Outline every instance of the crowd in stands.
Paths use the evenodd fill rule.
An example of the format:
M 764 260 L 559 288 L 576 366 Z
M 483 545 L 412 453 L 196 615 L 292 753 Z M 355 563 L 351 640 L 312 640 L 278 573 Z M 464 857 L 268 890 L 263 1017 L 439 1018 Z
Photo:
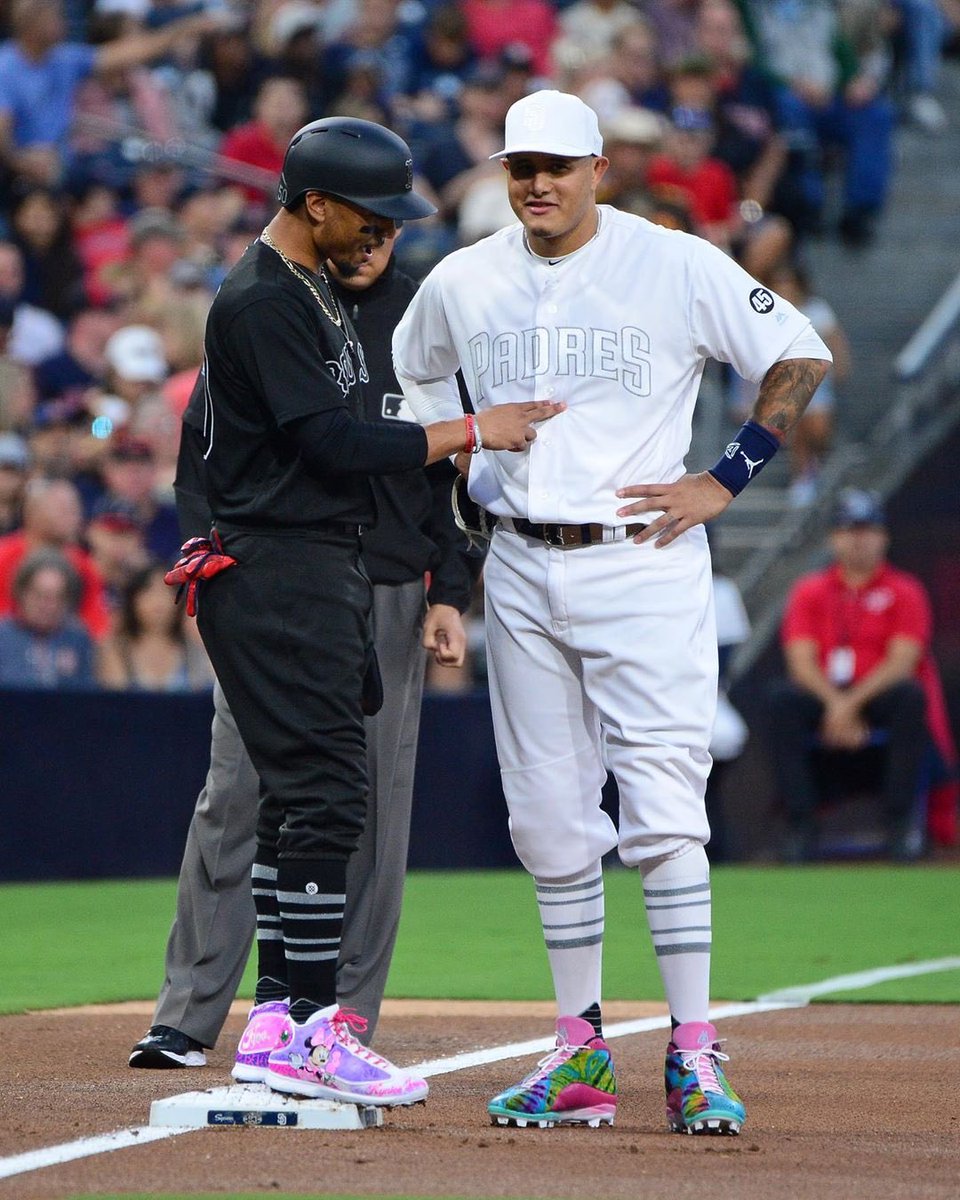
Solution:
M 275 209 L 275 186 L 286 144 L 297 127 L 323 113 L 369 118 L 398 130 L 413 147 L 419 189 L 436 200 L 438 215 L 405 228 L 396 252 L 405 269 L 419 278 L 443 255 L 512 221 L 497 152 L 508 106 L 527 91 L 548 85 L 580 94 L 599 114 L 610 164 L 600 200 L 709 239 L 819 318 L 835 337 L 839 383 L 845 363 L 843 332 L 801 268 L 806 240 L 827 235 L 860 250 L 877 236 L 895 162 L 891 142 L 898 122 L 911 122 L 933 136 L 946 127 L 936 88 L 941 56 L 960 34 L 959 0 L 239 0 L 7 0 L 0 4 L 0 685 L 188 689 L 210 685 L 192 627 L 171 608 L 161 620 L 159 572 L 175 558 L 180 540 L 171 499 L 180 417 L 200 365 L 205 314 L 218 284 Z M 809 476 L 829 438 L 829 397 L 796 449 L 798 476 Z

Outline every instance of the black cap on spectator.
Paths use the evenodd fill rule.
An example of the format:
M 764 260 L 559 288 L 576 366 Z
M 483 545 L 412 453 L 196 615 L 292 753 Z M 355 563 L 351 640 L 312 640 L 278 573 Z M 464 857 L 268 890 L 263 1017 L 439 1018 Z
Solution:
M 122 462 L 154 462 L 153 448 L 148 441 L 125 434 L 122 434 L 114 438 L 109 447 L 108 456 L 115 461 Z
M 518 70 L 533 71 L 534 55 L 529 46 L 522 42 L 511 42 L 502 49 L 499 56 L 499 63 L 504 70 Z
M 99 498 L 92 508 L 89 520 L 90 525 L 95 523 L 112 532 L 139 532 L 142 528 L 142 523 L 134 506 L 123 499 L 107 495 Z
M 58 426 L 71 426 L 85 424 L 91 419 L 85 396 L 81 390 L 74 389 L 36 406 L 32 417 L 33 428 L 40 430 Z
M 476 87 L 490 91 L 498 89 L 502 85 L 504 78 L 504 70 L 498 61 L 489 59 L 480 61 L 467 72 L 464 81 L 466 86 Z

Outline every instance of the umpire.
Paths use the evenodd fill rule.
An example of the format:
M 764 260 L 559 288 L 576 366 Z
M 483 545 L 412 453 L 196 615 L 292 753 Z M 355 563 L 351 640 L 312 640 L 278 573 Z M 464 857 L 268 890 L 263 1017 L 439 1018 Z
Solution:
M 194 392 L 184 432 L 199 427 L 216 556 L 206 562 L 198 615 L 200 633 L 261 785 L 252 879 L 258 934 L 257 1004 L 290 1002 L 281 1048 L 271 1054 L 265 1082 L 286 1093 L 389 1105 L 423 1099 L 427 1085 L 369 1052 L 352 1035 L 358 1023 L 337 1005 L 336 971 L 343 925 L 347 863 L 363 831 L 367 791 L 363 714 L 379 708 L 379 678 L 371 635 L 371 585 L 359 562 L 361 532 L 375 521 L 376 506 L 369 476 L 412 469 L 484 443 L 490 449 L 523 449 L 536 435 L 531 423 L 561 410 L 555 405 L 517 404 L 426 427 L 365 421 L 361 387 L 369 379 L 363 348 L 323 269 L 327 258 L 349 271 L 361 269 L 402 220 L 424 217 L 434 209 L 412 189 L 412 160 L 407 143 L 381 126 L 347 117 L 315 120 L 296 133 L 288 146 L 278 192 L 281 208 L 222 283 L 208 315 L 201 386 Z
M 360 1041 L 369 1042 L 374 1036 L 398 927 L 405 875 L 425 661 L 420 639 L 442 665 L 461 666 L 465 637 L 459 615 L 467 609 L 481 562 L 455 527 L 449 493 L 455 472 L 448 463 L 372 479 L 378 512 L 377 525 L 362 536 L 362 562 L 373 584 L 374 643 L 383 676 L 384 704 L 379 714 L 366 718 L 367 761 L 370 786 L 365 831 L 348 864 L 344 929 L 338 973 L 338 999 L 356 1009 L 369 1023 Z M 253 860 L 259 782 L 219 686 L 216 690 L 210 768 L 189 831 L 178 886 L 176 918 L 167 943 L 164 980 L 149 1033 L 131 1051 L 130 1066 L 161 1069 L 205 1064 L 203 1049 L 216 1043 L 242 975 L 256 924 L 249 878 Z M 395 238 L 390 236 L 358 272 L 328 263 L 334 290 L 363 344 L 370 383 L 365 389 L 365 418 L 390 422 L 400 419 L 400 395 L 390 356 L 390 336 L 416 289 L 414 281 L 397 268 L 393 255 Z M 196 443 L 187 436 L 177 481 L 178 505 L 186 536 L 211 524 L 202 482 L 202 456 L 189 453 Z M 234 1075 L 249 1077 L 263 1064 L 249 1060 L 264 1053 L 250 1048 L 251 1036 L 239 1050 Z M 250 1021 L 279 1010 L 268 1004 L 255 1009 Z M 424 574 L 430 576 L 424 615 Z

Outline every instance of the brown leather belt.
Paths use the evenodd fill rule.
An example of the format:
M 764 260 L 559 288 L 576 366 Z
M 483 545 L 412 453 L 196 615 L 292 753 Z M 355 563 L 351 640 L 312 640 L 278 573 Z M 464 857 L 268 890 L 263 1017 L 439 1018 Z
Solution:
M 639 523 L 613 528 L 594 523 L 580 525 L 564 524 L 535 523 L 523 518 L 501 518 L 504 525 L 518 533 L 535 538 L 554 548 L 568 549 L 608 542 L 623 541 L 633 537 L 647 527 L 647 523 Z

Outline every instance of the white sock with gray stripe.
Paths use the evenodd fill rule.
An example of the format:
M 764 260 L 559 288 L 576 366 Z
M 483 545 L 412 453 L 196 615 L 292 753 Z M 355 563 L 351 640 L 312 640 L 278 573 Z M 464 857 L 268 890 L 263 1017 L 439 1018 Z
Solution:
M 604 926 L 604 896 L 601 863 L 597 860 L 582 871 L 568 877 L 546 880 L 535 878 L 536 894 L 554 985 L 559 1015 L 579 1015 L 600 1001 L 602 945 Z
M 671 1015 L 676 1022 L 706 1021 L 708 1017 L 712 931 L 709 864 L 704 847 L 698 846 L 682 856 L 641 865 L 645 909 L 667 1001 Z

